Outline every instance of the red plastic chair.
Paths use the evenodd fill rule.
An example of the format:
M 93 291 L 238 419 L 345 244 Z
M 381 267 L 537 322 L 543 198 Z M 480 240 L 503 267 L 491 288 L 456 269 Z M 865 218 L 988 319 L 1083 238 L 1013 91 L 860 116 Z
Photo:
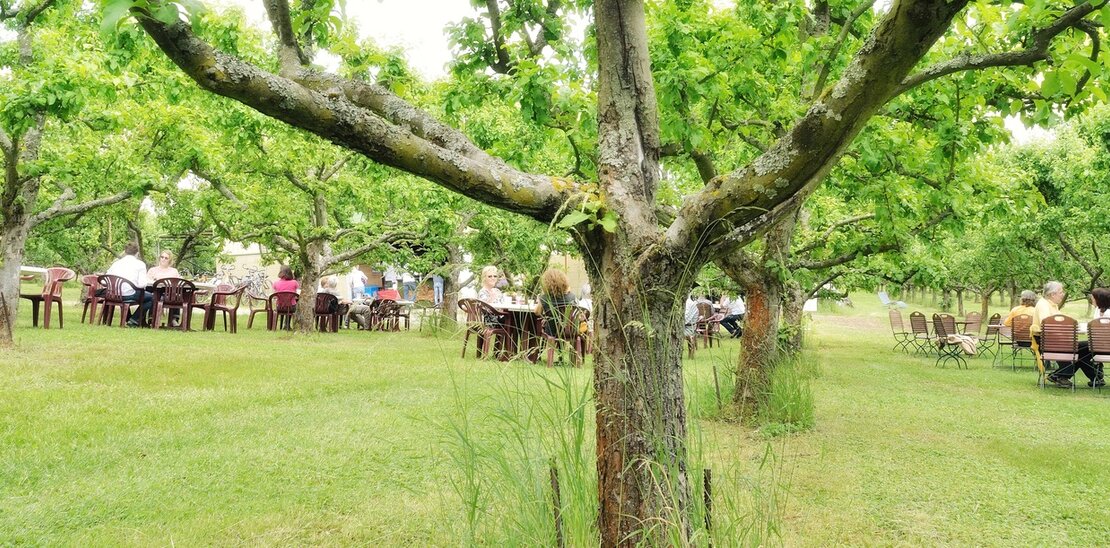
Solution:
M 243 285 L 236 288 L 226 289 L 232 287 L 222 283 L 211 296 L 210 300 L 206 303 L 194 304 L 193 308 L 201 307 L 204 311 L 204 330 L 214 330 L 215 314 L 222 313 L 225 330 L 233 334 L 237 332 L 237 311 L 247 286 Z M 229 316 L 230 318 L 230 329 L 229 326 Z
M 265 313 L 266 317 L 269 318 L 271 313 L 270 303 L 268 298 L 266 296 L 253 294 L 249 289 L 246 294 L 248 304 L 249 312 L 247 328 L 250 329 L 253 324 L 253 320 L 256 314 L 261 313 Z M 256 307 L 256 304 L 261 304 L 261 308 Z
M 696 304 L 700 316 L 695 325 L 695 333 L 702 338 L 704 347 L 711 347 L 713 342 L 716 341 L 719 348 L 721 344 L 720 335 L 720 322 L 724 316 L 719 314 L 714 313 L 712 303 L 701 302 Z
M 49 329 L 52 304 L 57 303 L 59 328 L 63 328 L 62 288 L 63 282 L 75 279 L 76 275 L 72 270 L 62 267 L 52 267 L 47 269 L 43 289 L 40 294 L 20 294 L 20 298 L 32 300 L 32 325 L 37 328 L 40 303 L 45 303 L 45 310 L 43 316 L 43 329 Z
M 317 293 L 314 310 L 316 327 L 319 332 L 337 332 L 339 323 L 339 306 L 338 297 L 334 295 L 326 293 Z
M 580 325 L 588 320 L 589 311 L 574 304 L 570 304 L 565 307 L 562 316 L 566 320 L 561 322 L 556 320 L 553 330 L 555 336 L 548 334 L 547 324 L 553 320 L 546 318 L 542 320 L 543 325 L 540 331 L 547 341 L 547 366 L 552 367 L 555 351 L 560 348 L 564 342 L 571 346 L 571 363 L 578 368 L 584 360 L 586 349 L 586 340 L 584 334 L 580 330 Z
M 93 274 L 81 276 L 81 282 L 84 286 L 84 290 L 82 298 L 83 310 L 81 322 L 85 323 L 87 314 L 91 322 L 95 322 L 97 306 L 100 300 L 96 293 L 100 287 L 97 279 L 99 275 Z
M 279 291 L 270 295 L 268 299 L 267 329 L 273 331 L 280 328 L 287 329 L 292 329 L 292 323 L 295 317 L 296 307 L 299 295 L 295 292 Z
M 472 333 L 476 336 L 476 357 L 488 356 L 491 349 L 491 345 L 495 345 L 497 341 L 501 341 L 500 356 L 503 361 L 508 360 L 510 340 L 510 333 L 505 326 L 510 324 L 510 320 L 503 314 L 484 302 L 474 299 L 460 299 L 457 304 L 467 315 L 467 329 L 465 334 L 462 354 L 464 358 L 469 338 Z M 498 318 L 499 323 L 497 325 L 487 322 L 487 318 Z
M 100 325 L 111 325 L 117 307 L 120 312 L 120 327 L 124 325 L 130 312 L 130 307 L 135 306 L 141 315 L 138 319 L 139 326 L 145 325 L 145 314 L 142 307 L 142 302 L 144 298 L 145 289 L 137 286 L 128 280 L 118 276 L 105 274 L 98 276 L 98 284 L 103 287 L 104 294 L 99 298 L 102 306 L 100 320 Z M 134 301 L 125 299 L 123 292 L 124 287 L 129 287 L 138 298 Z
M 187 331 L 191 328 L 191 312 L 195 299 L 196 288 L 193 282 L 179 278 L 164 278 L 154 282 L 153 286 L 155 291 L 156 299 L 154 303 L 153 326 L 161 329 L 161 318 L 164 309 L 179 310 L 184 316 L 178 328 Z

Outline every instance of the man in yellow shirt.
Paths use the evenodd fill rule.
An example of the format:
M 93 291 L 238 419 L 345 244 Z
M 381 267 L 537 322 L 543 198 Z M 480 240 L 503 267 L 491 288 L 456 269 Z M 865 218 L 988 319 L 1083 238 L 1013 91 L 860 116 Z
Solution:
M 1041 298 L 1036 301 L 1032 315 L 1031 335 L 1040 342 L 1041 325 L 1044 319 L 1059 314 L 1059 306 L 1064 302 L 1064 287 L 1062 283 L 1057 281 L 1050 281 L 1045 284 Z

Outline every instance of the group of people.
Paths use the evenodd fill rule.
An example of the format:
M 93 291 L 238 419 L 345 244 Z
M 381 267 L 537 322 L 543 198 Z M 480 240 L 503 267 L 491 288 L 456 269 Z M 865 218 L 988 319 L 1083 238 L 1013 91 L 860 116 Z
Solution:
M 533 311 L 543 319 L 545 334 L 554 337 L 558 336 L 558 326 L 566 322 L 566 318 L 562 317 L 568 306 L 574 305 L 592 311 L 592 291 L 588 283 L 581 288 L 580 297 L 575 297 L 569 289 L 569 280 L 563 271 L 554 268 L 545 270 L 540 279 L 540 292 Z M 475 298 L 490 305 L 499 305 L 505 302 L 506 296 L 500 287 L 508 284 L 496 266 L 488 265 L 481 269 L 478 289 Z M 498 315 L 490 315 L 483 320 L 492 325 L 499 325 L 501 321 Z M 588 320 L 583 329 L 589 330 L 591 324 Z
M 173 265 L 173 254 L 168 250 L 160 251 L 158 265 L 148 268 L 144 261 L 138 257 L 140 247 L 133 240 L 125 245 L 124 254 L 112 263 L 105 273 L 125 279 L 136 287 L 141 289 L 162 279 L 180 277 L 180 273 Z M 138 327 L 140 317 L 149 318 L 153 303 L 153 294 L 145 291 L 139 293 L 131 286 L 125 285 L 121 287 L 120 294 L 124 302 L 139 303 L 139 312 L 128 316 L 127 327 Z M 180 316 L 175 310 L 170 313 L 169 321 L 172 326 L 180 325 Z M 98 294 L 103 295 L 104 289 L 99 289 Z
M 1039 347 L 1041 343 L 1042 324 L 1045 319 L 1060 313 L 1060 308 L 1066 300 L 1064 285 L 1058 281 L 1051 281 L 1045 284 L 1040 298 L 1032 291 L 1023 291 L 1020 304 L 1012 309 L 1003 323 L 1007 326 L 1012 326 L 1013 320 L 1022 315 L 1029 315 L 1032 319 L 1030 332 L 1035 343 Z M 1078 351 L 1079 360 L 1072 362 L 1061 362 L 1055 370 L 1047 376 L 1047 380 L 1058 386 L 1069 388 L 1073 386 L 1073 378 L 1077 370 L 1082 370 L 1089 380 L 1088 386 L 1105 386 L 1102 364 L 1095 363 L 1087 341 L 1080 341 Z M 1094 309 L 1094 318 L 1110 318 L 1110 289 L 1096 288 L 1091 291 L 1090 302 Z
M 725 328 L 732 338 L 740 338 L 743 333 L 741 323 L 746 312 L 746 306 L 741 296 L 737 295 L 733 300 L 726 295 L 719 298 L 718 305 L 720 309 L 727 312 L 720 321 L 720 325 Z M 684 315 L 684 328 L 685 336 L 690 337 L 695 335 L 697 323 L 701 318 L 698 305 L 703 303 L 712 306 L 712 297 L 705 293 L 697 293 L 691 292 L 686 301 Z

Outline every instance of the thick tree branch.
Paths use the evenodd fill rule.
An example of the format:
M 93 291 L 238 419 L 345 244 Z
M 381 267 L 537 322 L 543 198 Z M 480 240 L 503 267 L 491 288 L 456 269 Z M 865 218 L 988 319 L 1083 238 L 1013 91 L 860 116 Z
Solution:
M 970 70 L 976 70 L 993 67 L 1026 66 L 1048 59 L 1048 49 L 1053 39 L 1068 28 L 1077 25 L 1086 16 L 1100 9 L 1104 2 L 1094 3 L 1082 2 L 1067 11 L 1049 25 L 1033 34 L 1030 46 L 1016 51 L 978 55 L 964 54 L 950 60 L 933 65 L 904 79 L 895 94 L 901 94 L 922 84 L 953 73 Z
M 489 64 L 491 69 L 501 74 L 507 74 L 514 68 L 514 64 L 510 59 L 506 47 L 502 29 L 500 9 L 496 0 L 486 0 L 486 5 L 489 18 L 493 45 L 495 57 Z
M 666 231 L 666 247 L 675 257 L 690 253 L 726 254 L 753 239 L 784 211 L 783 204 L 802 200 L 823 180 L 845 148 L 873 115 L 898 92 L 905 77 L 950 25 L 953 17 L 964 8 L 967 0 L 905 0 L 895 2 L 874 27 L 867 46 L 859 50 L 835 86 L 821 95 L 791 130 L 748 166 L 715 179 L 696 194 L 686 199 L 678 216 Z
M 1102 269 L 1092 264 L 1085 259 L 1065 237 L 1062 233 L 1058 233 L 1057 237 L 1063 249 L 1073 260 L 1077 262 L 1092 279 L 1096 279 L 1102 275 Z
M 38 213 L 31 217 L 30 222 L 31 227 L 61 216 L 80 214 L 95 208 L 120 203 L 130 198 L 134 195 L 131 190 L 122 191 L 118 193 L 77 204 L 67 206 L 63 205 L 77 196 L 71 188 L 66 187 L 61 196 L 53 203 L 51 207 Z
M 245 210 L 249 207 L 238 198 L 236 194 L 219 178 L 199 165 L 197 161 L 193 160 L 190 165 L 190 171 L 198 177 L 206 181 L 225 198 L 241 210 Z
M 845 273 L 841 271 L 836 271 L 817 283 L 811 288 L 805 292 L 805 296 L 804 300 L 808 300 L 814 298 L 817 294 L 824 286 L 830 284 Z M 844 298 L 848 296 L 846 291 L 840 298 Z
M 400 127 L 368 108 L 361 108 L 346 98 L 343 90 L 330 88 L 327 94 L 317 92 L 310 87 L 264 71 L 235 57 L 217 51 L 194 35 L 188 25 L 180 20 L 167 25 L 141 10 L 135 10 L 136 18 L 173 62 L 205 89 L 241 102 L 265 114 L 335 142 L 383 164 L 403 170 L 499 208 L 527 215 L 544 222 L 551 222 L 565 201 L 578 192 L 571 183 L 556 188 L 553 178 L 521 172 L 497 160 L 473 158 L 412 133 L 410 123 Z M 401 100 L 393 114 L 412 123 L 432 120 Z M 453 131 L 437 135 L 459 146 L 461 133 Z
M 281 75 L 288 76 L 295 74 L 300 67 L 310 64 L 311 60 L 301 47 L 293 31 L 288 0 L 264 0 L 264 4 L 274 32 L 278 39 L 279 57 L 281 65 Z

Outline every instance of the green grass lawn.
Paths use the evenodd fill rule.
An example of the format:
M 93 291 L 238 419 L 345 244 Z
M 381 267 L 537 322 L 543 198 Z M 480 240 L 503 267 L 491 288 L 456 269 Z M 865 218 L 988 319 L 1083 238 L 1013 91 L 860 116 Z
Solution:
M 80 309 L 67 304 L 65 330 L 31 330 L 28 303 L 23 302 L 15 352 L 0 353 L 0 545 L 196 545 L 207 544 L 540 545 L 551 544 L 548 465 L 554 459 L 560 472 L 570 546 L 597 543 L 591 526 L 593 426 L 589 399 L 590 371 L 459 359 L 461 339 L 408 332 L 391 334 L 350 331 L 305 337 L 241 329 L 240 334 L 155 332 L 78 324 Z M 726 396 L 739 341 L 729 341 L 686 362 L 691 423 L 691 470 L 713 470 L 715 546 L 760 542 L 793 545 L 867 544 L 936 545 L 1098 545 L 1110 538 L 1110 438 L 1110 391 L 1038 389 L 1033 372 L 990 368 L 989 359 L 972 359 L 970 370 L 934 369 L 932 360 L 891 353 L 885 310 L 861 294 L 856 309 L 816 314 L 806 359 L 815 365 L 816 427 L 809 431 L 771 438 L 757 430 L 717 420 L 712 367 L 717 366 Z

